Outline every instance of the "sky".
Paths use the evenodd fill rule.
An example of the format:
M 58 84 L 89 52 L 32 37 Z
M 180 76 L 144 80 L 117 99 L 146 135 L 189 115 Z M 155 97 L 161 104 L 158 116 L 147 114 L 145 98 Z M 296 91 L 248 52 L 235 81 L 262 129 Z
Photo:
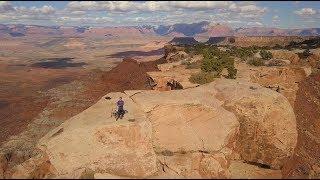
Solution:
M 95 26 L 99 27 L 110 26 L 127 26 L 150 25 L 156 26 L 161 25 L 170 25 L 178 23 L 194 23 L 202 21 L 208 21 L 214 24 L 218 23 L 228 25 L 235 28 L 242 27 L 261 27 L 294 28 L 319 28 L 320 12 L 320 2 L 314 1 L 0 1 L 0 23 L 7 24 L 23 24 L 53 26 Z

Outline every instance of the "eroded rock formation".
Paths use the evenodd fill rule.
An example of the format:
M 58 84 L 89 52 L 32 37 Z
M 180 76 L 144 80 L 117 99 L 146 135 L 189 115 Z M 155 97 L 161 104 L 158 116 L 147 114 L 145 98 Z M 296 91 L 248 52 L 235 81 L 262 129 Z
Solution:
M 292 177 L 305 178 L 320 178 L 320 136 L 320 73 L 313 75 L 311 75 L 304 81 L 299 84 L 299 89 L 297 93 L 297 98 L 294 107 L 297 118 L 298 142 L 293 156 L 286 164 L 283 170 L 284 177 L 288 178 Z
M 295 118 L 291 106 L 284 96 L 276 92 L 252 83 L 236 80 L 221 79 L 209 84 L 193 88 L 173 91 L 155 91 L 149 90 L 127 91 L 123 93 L 110 93 L 101 98 L 97 103 L 81 113 L 68 120 L 41 139 L 38 146 L 49 159 L 43 158 L 40 164 L 48 161 L 48 174 L 43 173 L 39 176 L 33 177 L 71 177 L 75 178 L 86 177 L 150 177 L 157 178 L 161 177 L 200 178 L 230 178 L 232 173 L 229 168 L 232 161 L 242 159 L 248 161 L 257 162 L 277 169 L 282 165 L 283 159 L 291 155 L 296 142 Z M 117 121 L 110 115 L 115 109 L 114 102 L 119 96 L 123 97 L 126 103 L 125 107 L 128 111 L 124 118 Z M 37 167 L 26 171 L 38 173 Z M 284 123 L 276 125 L 280 120 Z M 18 170 L 14 174 L 18 177 Z M 246 145 L 242 144 L 247 140 Z

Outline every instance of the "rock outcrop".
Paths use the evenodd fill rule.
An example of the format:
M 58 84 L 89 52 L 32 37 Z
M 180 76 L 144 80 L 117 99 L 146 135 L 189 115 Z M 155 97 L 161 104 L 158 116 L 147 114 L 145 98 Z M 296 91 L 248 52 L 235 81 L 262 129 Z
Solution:
M 197 84 L 191 83 L 189 80 L 192 74 L 198 73 L 201 70 L 197 69 L 186 69 L 182 66 L 180 65 L 181 61 L 173 63 L 169 63 L 158 65 L 158 67 L 161 71 L 152 72 L 148 72 L 148 74 L 154 83 L 155 83 L 153 89 L 163 91 L 181 89 L 185 89 L 195 87 L 199 85 Z
M 295 115 L 291 106 L 285 97 L 280 94 L 265 88 L 261 88 L 259 85 L 249 83 L 245 81 L 221 81 L 215 86 L 219 93 L 217 96 L 224 100 L 224 107 L 235 114 L 237 116 L 240 123 L 240 133 L 237 148 L 243 160 L 259 163 L 271 166 L 273 168 L 278 169 L 283 166 L 283 161 L 292 154 L 297 142 L 297 135 Z
M 283 174 L 285 178 L 320 178 L 320 115 L 320 73 L 313 75 L 311 75 L 304 81 L 299 84 L 299 89 L 297 93 L 297 98 L 295 102 L 294 108 L 296 113 L 297 119 L 298 141 L 293 157 L 288 161 L 283 169 Z
M 96 104 L 68 120 L 41 139 L 37 147 L 43 151 L 44 156 L 30 160 L 23 165 L 16 167 L 12 177 L 33 178 L 42 177 L 69 178 L 99 178 L 108 177 L 117 178 L 121 177 L 160 178 L 166 177 L 189 178 L 231 178 L 230 165 L 232 159 L 259 163 L 276 168 L 282 167 L 283 159 L 291 156 L 296 140 L 295 118 L 291 107 L 285 97 L 278 93 L 253 83 L 240 80 L 219 79 L 211 83 L 197 87 L 173 91 L 134 90 L 110 93 L 101 98 Z M 129 111 L 123 118 L 116 121 L 112 114 L 115 109 L 115 102 L 121 95 L 125 102 L 125 109 Z
M 194 45 L 200 43 L 193 38 L 195 37 L 174 37 L 169 43 L 173 45 Z
M 296 97 L 296 93 L 298 89 L 298 83 L 302 81 L 303 81 L 306 76 L 305 70 L 303 68 L 299 67 L 288 67 L 284 66 L 286 67 L 261 67 L 257 68 L 257 72 L 253 73 L 251 76 L 251 81 L 259 84 L 265 87 L 269 88 L 278 92 L 282 94 L 288 99 L 291 104 L 293 108 Z
M 272 50 L 270 51 L 272 54 L 273 58 L 278 59 L 284 60 L 288 60 L 292 63 L 290 64 L 298 64 L 300 60 L 299 56 L 294 52 L 286 50 Z

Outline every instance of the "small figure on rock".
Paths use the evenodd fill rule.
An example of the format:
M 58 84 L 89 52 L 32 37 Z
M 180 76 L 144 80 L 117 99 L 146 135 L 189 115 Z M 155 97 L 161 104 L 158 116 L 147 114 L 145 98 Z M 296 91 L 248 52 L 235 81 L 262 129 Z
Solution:
M 117 109 L 118 107 L 117 114 L 117 119 L 115 120 L 118 120 L 118 118 L 122 119 L 125 113 L 123 106 L 124 106 L 124 100 L 123 102 L 122 97 L 120 97 L 116 104 L 117 104 Z

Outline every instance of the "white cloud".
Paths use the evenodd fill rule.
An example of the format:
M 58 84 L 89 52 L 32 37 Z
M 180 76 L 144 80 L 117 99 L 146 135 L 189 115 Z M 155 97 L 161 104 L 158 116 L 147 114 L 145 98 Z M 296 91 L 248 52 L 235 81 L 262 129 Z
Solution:
M 294 12 L 294 13 L 300 16 L 305 16 L 312 15 L 316 14 L 316 10 L 315 10 L 311 8 L 303 8 L 301 9 Z
M 247 25 L 250 26 L 263 26 L 263 24 L 259 22 L 248 22 Z
M 247 5 L 245 6 L 241 6 L 239 7 L 240 11 L 240 12 L 255 13 L 264 13 L 266 10 L 266 8 L 262 8 L 255 5 Z
M 18 7 L 14 7 L 15 11 L 16 16 L 17 15 L 21 14 L 22 15 L 48 15 L 53 14 L 57 11 L 51 6 L 43 5 L 45 6 L 39 7 L 41 8 L 35 7 L 27 8 L 22 6 Z
M 86 14 L 86 11 L 72 11 L 71 14 L 76 15 L 82 15 Z
M 9 12 L 14 10 L 14 9 L 10 2 L 6 1 L 0 1 L 0 13 L 4 13 Z
M 170 2 L 169 4 L 174 7 L 178 8 L 191 9 L 202 9 L 206 10 L 216 8 L 229 8 L 230 6 L 233 7 L 235 6 L 235 4 L 234 2 L 226 1 L 201 1 L 201 3 L 197 1 L 176 1 L 174 2 Z
M 55 9 L 51 6 L 44 5 L 43 7 L 39 8 L 35 7 L 31 7 L 30 10 L 31 13 L 38 14 L 51 14 L 55 13 Z
M 72 1 L 67 4 L 67 7 L 71 9 L 76 11 L 93 10 L 98 10 L 99 8 L 98 3 L 94 1 Z
M 221 22 L 233 24 L 245 24 L 249 22 L 252 25 L 260 25 L 254 22 L 260 22 L 263 15 L 267 12 L 267 8 L 259 6 L 254 2 L 251 1 L 247 2 L 217 1 L 203 1 L 199 2 L 195 1 L 148 1 L 144 2 L 132 1 L 73 1 L 68 3 L 66 7 L 62 9 L 56 9 L 50 5 L 46 5 L 41 7 L 33 7 L 29 8 L 21 6 L 19 7 L 12 7 L 10 2 L 0 2 L 0 9 L 6 6 L 6 10 L 10 6 L 13 11 L 3 14 L 8 16 L 7 21 L 15 22 L 17 20 L 22 21 L 26 19 L 30 22 L 29 20 L 47 20 L 51 22 L 56 22 L 68 24 L 69 23 L 80 25 L 93 24 L 101 25 L 102 26 L 111 22 L 115 25 L 122 24 L 120 25 L 141 24 L 159 24 L 190 23 L 202 21 L 217 22 Z M 101 13 L 105 15 L 105 17 L 101 17 Z M 97 11 L 102 11 L 98 13 Z
M 172 10 L 173 11 L 179 9 L 202 10 L 210 10 L 218 8 L 225 8 L 227 9 L 231 7 L 235 7 L 235 3 L 230 1 L 203 1 L 199 2 L 195 1 L 151 1 L 143 2 L 121 1 L 103 1 L 99 2 L 89 1 L 83 1 L 79 2 L 77 1 L 67 3 L 67 8 L 71 10 L 95 10 L 118 11 L 168 11 Z

